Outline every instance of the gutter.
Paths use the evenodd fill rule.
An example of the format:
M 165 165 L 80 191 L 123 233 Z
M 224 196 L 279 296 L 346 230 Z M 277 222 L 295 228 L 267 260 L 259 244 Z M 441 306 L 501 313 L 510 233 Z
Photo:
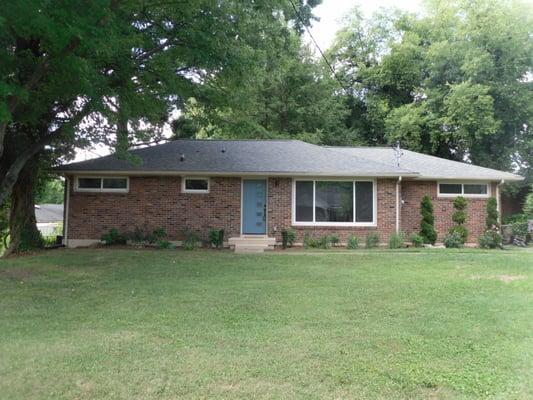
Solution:
M 402 180 L 402 176 L 399 176 L 397 181 L 396 184 L 396 233 L 399 234 L 400 232 L 400 213 L 401 209 L 400 202 L 401 202 L 400 195 L 400 189 Z

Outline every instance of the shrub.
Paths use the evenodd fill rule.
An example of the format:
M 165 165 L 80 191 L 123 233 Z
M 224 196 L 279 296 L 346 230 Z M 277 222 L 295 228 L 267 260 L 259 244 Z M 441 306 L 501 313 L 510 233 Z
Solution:
M 455 211 L 452 216 L 452 220 L 456 225 L 452 227 L 449 231 L 450 234 L 454 234 L 457 233 L 461 238 L 463 245 L 467 240 L 468 236 L 468 232 L 467 228 L 463 225 L 466 220 L 466 212 L 467 202 L 465 198 L 461 196 L 459 196 L 454 200 L 453 205 Z
M 357 249 L 359 246 L 359 241 L 357 237 L 351 234 L 348 236 L 347 243 L 347 248 L 350 249 Z
M 338 235 L 333 234 L 329 236 L 329 240 L 332 246 L 334 247 L 338 245 L 340 241 Z
M 113 245 L 126 244 L 127 239 L 125 235 L 121 234 L 116 228 L 112 228 L 106 233 L 102 235 L 101 240 L 107 245 Z
M 464 246 L 464 243 L 462 235 L 458 232 L 450 232 L 444 236 L 444 245 L 448 248 L 460 248 Z
M 423 246 L 424 242 L 424 238 L 420 235 L 416 233 L 412 233 L 410 237 L 410 240 L 413 245 L 413 246 L 418 248 Z
M 312 237 L 311 237 L 309 233 L 306 233 L 304 236 L 303 243 L 305 248 L 315 248 L 319 247 L 319 242 L 315 239 Z
M 147 232 L 140 227 L 136 227 L 133 231 L 126 235 L 125 234 L 125 239 L 130 241 L 133 245 L 138 246 L 144 246 L 148 244 L 154 245 L 158 245 L 158 243 L 166 238 L 167 234 L 164 228 L 157 228 L 151 232 Z
M 209 241 L 211 245 L 216 246 L 214 247 L 219 248 L 223 246 L 224 234 L 224 230 L 222 229 L 211 229 L 208 234 Z
M 495 227 L 486 231 L 478 238 L 480 248 L 487 248 L 491 249 L 498 248 L 502 248 L 502 236 L 499 231 L 499 228 Z
M 332 235 L 324 235 L 319 239 L 317 243 L 319 248 L 326 249 L 332 248 L 331 247 L 333 242 L 332 241 Z
M 405 236 L 403 232 L 402 232 L 397 233 L 395 232 L 390 235 L 389 240 L 389 248 L 392 249 L 396 249 L 403 248 L 405 239 Z
M 171 249 L 175 248 L 175 245 L 170 242 L 171 241 L 165 240 L 158 240 L 156 243 L 157 247 L 161 249 Z
M 284 249 L 288 247 L 292 247 L 296 238 L 296 234 L 294 230 L 292 229 L 288 229 L 286 230 L 282 230 L 282 245 Z
M 368 248 L 375 248 L 379 246 L 380 240 L 379 235 L 376 233 L 372 232 L 366 235 L 365 243 L 365 247 Z
M 496 226 L 497 228 L 499 225 L 498 219 L 499 217 L 497 207 L 497 203 L 496 198 L 492 197 L 488 199 L 486 206 L 486 210 L 487 214 L 486 219 L 486 227 L 487 229 L 491 229 Z
M 528 223 L 527 221 L 525 222 L 516 222 L 512 224 L 511 223 L 511 228 L 513 235 L 518 236 L 527 236 L 528 234 Z
M 523 210 L 526 215 L 530 217 L 533 217 L 533 184 L 531 187 L 531 192 L 528 194 L 524 203 Z
M 437 234 L 434 225 L 434 221 L 433 206 L 430 196 L 425 195 L 422 200 L 421 205 L 421 213 L 422 217 L 420 235 L 423 239 L 425 243 L 430 244 L 434 244 L 437 238 Z
M 182 243 L 182 247 L 186 250 L 193 250 L 198 247 L 199 242 L 200 240 L 198 236 L 194 232 L 190 231 L 185 231 L 184 234 L 185 235 L 185 239 Z
M 463 242 L 463 244 L 466 243 L 468 236 L 468 232 L 467 228 L 462 225 L 458 225 L 451 228 L 450 227 L 449 233 L 456 233 L 460 235 L 461 239 Z

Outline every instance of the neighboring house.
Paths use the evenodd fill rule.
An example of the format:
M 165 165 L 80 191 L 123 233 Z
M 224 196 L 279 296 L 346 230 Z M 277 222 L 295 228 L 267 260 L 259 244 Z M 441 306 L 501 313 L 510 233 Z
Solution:
M 337 234 L 343 243 L 351 233 L 362 238 L 370 232 L 377 232 L 384 244 L 392 233 L 402 231 L 408 234 L 419 231 L 421 198 L 427 194 L 434 200 L 435 224 L 440 242 L 452 224 L 453 199 L 460 194 L 468 198 L 467 227 L 470 233 L 468 242 L 475 242 L 484 229 L 486 201 L 491 195 L 500 200 L 499 187 L 501 183 L 522 180 L 518 175 L 403 150 L 399 163 L 392 148 L 363 147 L 323 147 L 295 140 L 179 140 L 155 146 L 131 151 L 127 161 L 113 155 L 63 166 L 58 169 L 67 179 L 65 242 L 70 247 L 89 245 L 99 241 L 102 234 L 112 228 L 128 232 L 139 226 L 145 229 L 165 228 L 170 240 L 181 241 L 185 230 L 193 231 L 205 239 L 210 228 L 224 229 L 230 244 L 255 249 L 273 245 L 274 241 L 280 242 L 282 230 L 292 228 L 297 232 L 297 243 L 301 243 L 306 232 L 315 237 L 327 234 Z
M 43 236 L 50 236 L 56 234 L 57 230 L 62 226 L 64 215 L 64 209 L 63 204 L 41 204 L 39 205 L 35 205 L 35 212 L 37 224 L 37 227 Z

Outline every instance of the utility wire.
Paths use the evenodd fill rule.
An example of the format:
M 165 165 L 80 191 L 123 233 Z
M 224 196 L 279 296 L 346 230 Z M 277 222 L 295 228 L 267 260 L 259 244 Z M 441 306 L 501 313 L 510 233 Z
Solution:
M 342 89 L 348 91 L 341 80 L 336 73 L 335 69 L 333 67 L 320 47 L 306 24 L 303 19 L 297 8 L 292 0 L 288 0 L 294 10 L 297 17 L 311 39 L 314 45 L 327 65 L 331 71 L 333 75 L 340 85 Z

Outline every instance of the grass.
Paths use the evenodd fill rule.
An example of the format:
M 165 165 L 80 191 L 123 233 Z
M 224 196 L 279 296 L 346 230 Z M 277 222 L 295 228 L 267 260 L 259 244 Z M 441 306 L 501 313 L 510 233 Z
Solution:
M 305 399 L 460 399 L 464 398 L 533 399 L 533 252 L 529 250 L 498 251 L 458 250 L 379 251 L 278 253 L 261 255 L 236 255 L 225 251 L 129 250 L 94 249 L 90 250 L 58 250 L 0 261 L 0 391 L 2 399 L 171 399 L 183 398 L 258 399 L 300 398 Z

